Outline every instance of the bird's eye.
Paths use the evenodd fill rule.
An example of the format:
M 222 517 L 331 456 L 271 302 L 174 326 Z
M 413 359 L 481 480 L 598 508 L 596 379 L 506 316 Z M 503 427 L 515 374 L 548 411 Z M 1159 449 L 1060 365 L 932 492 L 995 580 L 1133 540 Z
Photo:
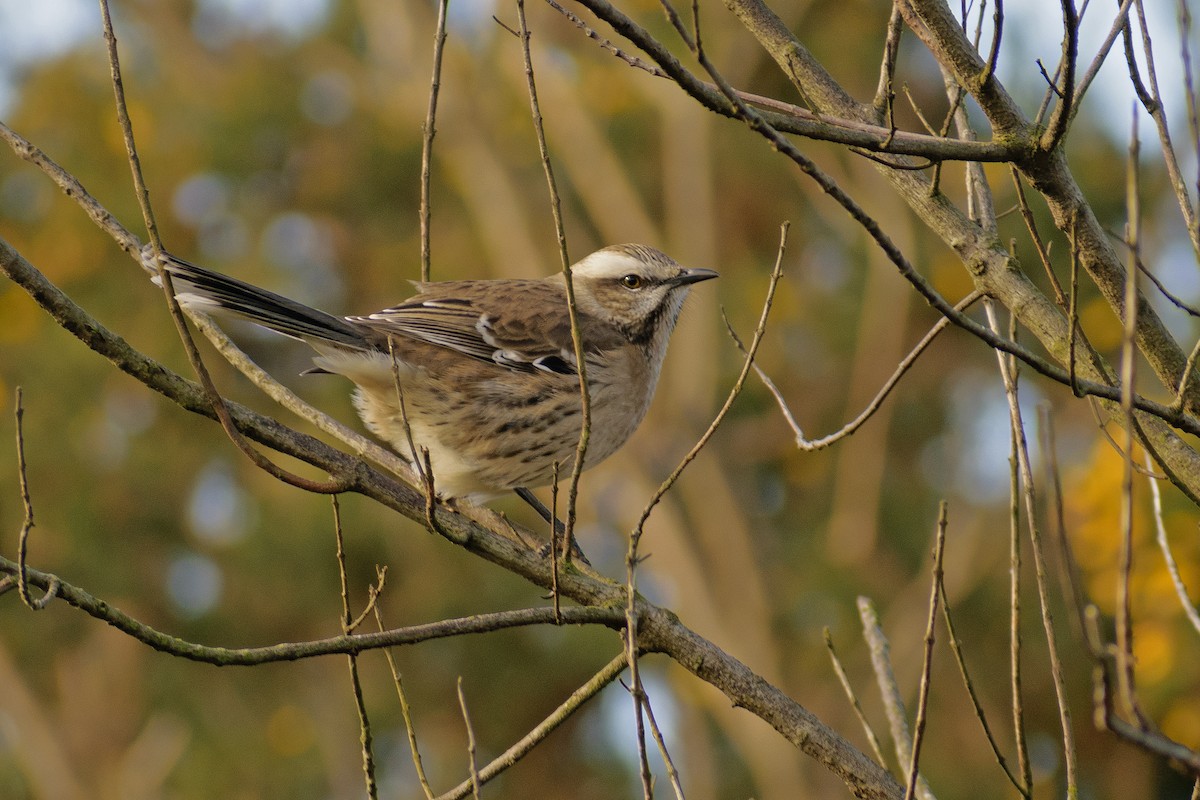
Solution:
M 641 288 L 643 284 L 642 278 L 636 274 L 627 274 L 620 279 L 623 286 L 628 289 L 635 290 Z

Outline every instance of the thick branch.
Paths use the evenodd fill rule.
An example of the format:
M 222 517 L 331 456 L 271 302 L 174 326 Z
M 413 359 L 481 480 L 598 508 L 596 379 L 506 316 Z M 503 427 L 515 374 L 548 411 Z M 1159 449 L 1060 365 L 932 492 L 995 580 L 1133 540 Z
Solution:
M 987 234 L 939 192 L 931 194 L 929 182 L 916 172 L 875 163 L 878 170 L 916 213 L 960 258 L 980 290 L 1004 303 L 1060 364 L 1068 364 L 1069 325 L 1060 310 L 1026 276 L 1016 260 L 996 237 Z M 1123 307 L 1124 268 L 1066 166 L 1061 147 L 1050 153 L 1040 151 L 1013 163 L 1045 197 L 1058 227 L 1066 233 L 1075 225 L 1081 262 L 1118 314 Z M 1014 140 L 1029 140 L 1032 130 L 994 75 L 987 75 L 982 87 L 970 82 L 983 75 L 987 67 L 956 22 L 940 0 L 909 0 L 901 9 L 940 62 L 951 68 L 960 84 L 975 92 L 995 130 Z M 874 122 L 872 109 L 854 100 L 796 39 L 784 23 L 759 0 L 725 0 L 727 4 L 791 80 L 815 106 L 815 111 Z M 1147 445 L 1155 452 L 1173 481 L 1192 497 L 1200 496 L 1200 456 L 1167 425 L 1145 415 L 1140 419 Z M 1137 342 L 1163 384 L 1174 392 L 1187 359 L 1143 295 L 1139 295 Z M 1083 360 L 1076 364 L 1079 375 L 1098 383 L 1108 383 L 1101 361 Z M 1104 405 L 1110 414 L 1120 413 L 1114 404 Z M 1200 378 L 1193 378 L 1193 386 L 1200 386 Z
M 1074 233 L 1082 265 L 1118 316 L 1124 317 L 1125 271 L 1120 258 L 1069 169 L 1063 149 L 1057 146 L 1049 151 L 1039 149 L 1013 162 L 1020 172 L 1043 195 L 1057 228 L 1067 235 Z M 901 6 L 907 20 L 941 64 L 951 69 L 957 82 L 975 96 L 999 137 L 1025 139 L 1032 135 L 1032 125 L 992 74 L 980 86 L 978 78 L 987 71 L 985 63 L 960 27 L 943 0 L 906 0 Z M 1176 391 L 1187 357 L 1144 295 L 1139 290 L 1137 316 L 1137 345 L 1152 367 L 1160 382 L 1171 391 Z M 1200 379 L 1193 378 L 1192 388 L 1200 388 Z M 1008 306 L 1014 308 L 1004 297 L 997 297 Z M 748 3 L 756 0 L 728 0 Z
M 901 0 L 899 5 L 906 22 L 944 67 L 950 69 L 959 84 L 976 98 L 987 116 L 996 137 L 1004 140 L 1029 138 L 1032 134 L 1032 127 L 1015 101 L 1008 93 L 968 37 L 945 0 Z
M 882 126 L 873 117 L 869 107 L 860 105 L 843 93 L 828 107 L 819 104 L 819 113 L 773 99 L 740 92 L 742 100 L 760 107 L 764 119 L 778 131 L 860 148 L 866 151 L 917 157 L 934 162 L 964 160 L 987 162 L 1008 162 L 1023 155 L 1030 148 L 1025 142 L 975 142 L 901 131 Z M 676 57 L 644 28 L 606 0 L 577 0 L 653 59 L 662 70 L 655 75 L 664 76 L 675 82 L 702 106 L 722 116 L 737 118 L 736 111 L 717 87 L 696 77 L 683 66 Z M 805 65 L 816 64 L 797 42 L 795 57 Z M 548 1 L 558 9 L 557 2 Z

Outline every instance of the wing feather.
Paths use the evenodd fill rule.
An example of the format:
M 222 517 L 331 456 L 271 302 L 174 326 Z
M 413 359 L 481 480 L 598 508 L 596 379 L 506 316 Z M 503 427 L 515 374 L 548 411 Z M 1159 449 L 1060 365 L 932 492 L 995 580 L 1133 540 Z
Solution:
M 468 356 L 515 370 L 547 372 L 566 375 L 577 374 L 565 296 L 560 284 L 534 280 L 449 282 L 422 284 L 418 294 L 405 303 L 365 316 L 348 318 L 351 322 L 363 325 L 382 335 L 398 335 L 454 350 Z M 603 349 L 609 342 L 589 342 L 590 349 Z

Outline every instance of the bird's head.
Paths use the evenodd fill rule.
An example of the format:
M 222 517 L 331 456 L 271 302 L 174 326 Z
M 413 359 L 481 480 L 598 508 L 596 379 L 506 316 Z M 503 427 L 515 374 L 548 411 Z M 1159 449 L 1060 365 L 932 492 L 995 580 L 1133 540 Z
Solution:
M 657 249 L 637 244 L 622 244 L 604 248 L 587 256 L 572 267 L 572 281 L 579 310 L 604 322 L 614 325 L 633 343 L 645 346 L 655 341 L 663 342 L 673 329 L 692 284 L 718 277 L 713 269 L 685 268 Z

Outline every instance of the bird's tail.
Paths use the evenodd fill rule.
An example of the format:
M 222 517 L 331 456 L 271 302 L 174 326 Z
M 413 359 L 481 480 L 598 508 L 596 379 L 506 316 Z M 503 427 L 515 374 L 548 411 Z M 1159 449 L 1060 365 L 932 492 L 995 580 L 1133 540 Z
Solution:
M 367 346 L 362 329 L 348 321 L 239 280 L 198 266 L 164 253 L 161 258 L 164 269 L 169 273 L 176 296 L 181 305 L 207 313 L 223 311 L 242 317 L 262 326 L 303 341 L 322 340 L 360 349 Z M 147 260 L 147 268 L 155 271 L 152 260 Z M 155 276 L 154 283 L 159 284 L 159 279 Z

